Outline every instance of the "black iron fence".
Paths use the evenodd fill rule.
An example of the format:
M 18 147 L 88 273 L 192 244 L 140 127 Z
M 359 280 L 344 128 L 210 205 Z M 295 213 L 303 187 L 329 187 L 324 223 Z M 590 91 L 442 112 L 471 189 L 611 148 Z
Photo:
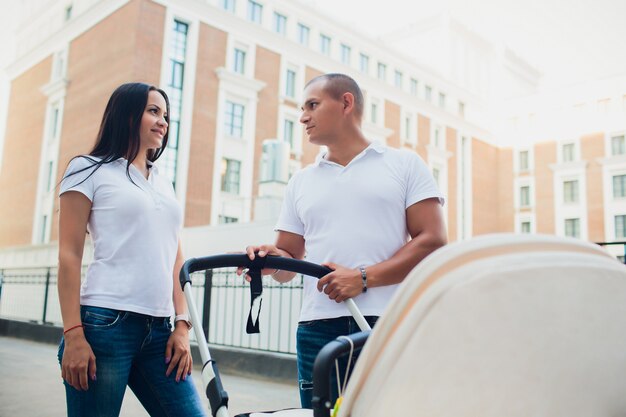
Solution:
M 280 284 L 268 277 L 264 277 L 263 307 L 259 318 L 261 334 L 247 335 L 245 329 L 250 303 L 249 284 L 241 277 L 236 275 L 233 268 L 196 273 L 192 275 L 192 289 L 196 306 L 202 318 L 202 326 L 210 343 L 224 346 L 246 348 L 290 354 L 295 353 L 295 332 L 302 299 L 302 277 L 298 276 L 288 283 Z M 57 292 L 57 267 L 40 268 L 0 269 L 0 317 L 48 325 L 61 326 L 62 322 Z
M 597 242 L 595 243 L 605 248 L 619 260 L 623 263 L 626 263 L 626 241 L 618 241 L 614 242 Z

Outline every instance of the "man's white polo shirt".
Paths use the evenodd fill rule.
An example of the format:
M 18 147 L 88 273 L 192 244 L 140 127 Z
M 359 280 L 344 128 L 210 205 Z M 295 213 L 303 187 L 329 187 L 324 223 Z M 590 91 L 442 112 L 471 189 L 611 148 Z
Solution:
M 326 160 L 323 155 L 319 155 L 315 163 L 296 173 L 289 182 L 276 229 L 302 235 L 305 240 L 306 260 L 316 263 L 331 262 L 350 268 L 365 267 L 387 260 L 410 239 L 406 223 L 406 208 L 424 199 L 438 198 L 443 205 L 444 201 L 428 168 L 417 154 L 372 143 L 345 167 Z M 343 303 L 339 304 L 316 290 L 316 278 L 305 277 L 303 306 L 301 312 L 300 321 L 349 316 L 349 312 Z M 364 315 L 380 316 L 398 285 L 375 287 L 353 299 Z
M 127 175 L 125 158 L 103 165 L 94 172 L 93 167 L 67 178 L 68 174 L 94 164 L 83 157 L 77 157 L 70 163 L 60 187 L 60 195 L 69 191 L 76 191 L 85 195 L 93 203 L 87 227 L 94 247 L 94 260 L 89 266 L 85 279 L 81 287 L 81 304 L 134 312 L 161 317 L 171 316 L 174 312 L 172 299 L 173 289 L 173 269 L 178 247 L 179 233 L 182 226 L 182 213 L 170 181 L 158 174 L 157 166 L 152 166 L 147 180 L 132 164 L 129 171 L 132 182 Z

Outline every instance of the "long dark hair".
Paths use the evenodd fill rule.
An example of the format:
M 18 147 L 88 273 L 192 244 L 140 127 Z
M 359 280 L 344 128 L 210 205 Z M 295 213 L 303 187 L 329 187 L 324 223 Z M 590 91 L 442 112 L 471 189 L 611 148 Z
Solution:
M 126 83 L 119 86 L 112 94 L 105 109 L 94 147 L 87 156 L 75 156 L 72 160 L 78 157 L 86 158 L 93 164 L 66 175 L 63 179 L 89 169 L 94 168 L 92 172 L 83 180 L 79 184 L 87 179 L 104 164 L 110 163 L 120 158 L 127 159 L 126 174 L 132 182 L 129 171 L 130 165 L 137 157 L 140 147 L 140 127 L 150 91 L 158 91 L 166 101 L 166 113 L 165 120 L 169 126 L 169 99 L 164 91 L 152 85 L 141 83 Z M 148 150 L 147 159 L 153 163 L 161 156 L 167 145 L 169 133 L 169 128 L 163 139 L 161 147 L 155 150 Z

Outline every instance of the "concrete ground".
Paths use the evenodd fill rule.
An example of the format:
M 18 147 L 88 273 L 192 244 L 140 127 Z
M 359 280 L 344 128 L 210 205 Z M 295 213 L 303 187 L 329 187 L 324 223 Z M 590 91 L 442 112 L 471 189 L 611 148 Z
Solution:
M 22 417 L 49 416 L 66 416 L 64 387 L 61 380 L 59 366 L 56 358 L 57 346 L 0 336 L 0 417 L 18 416 Z M 230 397 L 229 411 L 232 416 L 243 412 L 272 410 L 299 406 L 299 396 L 296 382 L 290 385 L 264 380 L 238 376 L 221 374 L 223 385 Z M 127 390 L 122 407 L 121 416 L 135 417 L 148 415 L 131 391 Z M 200 372 L 196 367 L 192 373 L 197 389 L 202 393 Z M 201 394 L 204 401 L 208 409 L 208 400 Z

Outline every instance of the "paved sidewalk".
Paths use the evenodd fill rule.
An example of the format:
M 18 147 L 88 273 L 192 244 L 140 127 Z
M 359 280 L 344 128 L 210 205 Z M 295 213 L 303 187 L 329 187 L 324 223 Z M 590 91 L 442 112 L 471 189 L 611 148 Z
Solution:
M 56 357 L 57 346 L 0 336 L 0 417 L 18 416 L 20 417 L 65 416 L 65 394 Z M 290 385 L 264 380 L 221 374 L 224 387 L 229 394 L 230 400 L 229 410 L 232 415 L 248 411 L 261 411 L 300 406 L 296 382 Z M 135 417 L 148 415 L 131 391 L 127 390 L 122 409 L 121 416 Z M 193 370 L 193 377 L 199 392 L 203 392 L 198 368 Z M 208 411 L 208 401 L 205 396 L 201 395 L 206 405 Z

